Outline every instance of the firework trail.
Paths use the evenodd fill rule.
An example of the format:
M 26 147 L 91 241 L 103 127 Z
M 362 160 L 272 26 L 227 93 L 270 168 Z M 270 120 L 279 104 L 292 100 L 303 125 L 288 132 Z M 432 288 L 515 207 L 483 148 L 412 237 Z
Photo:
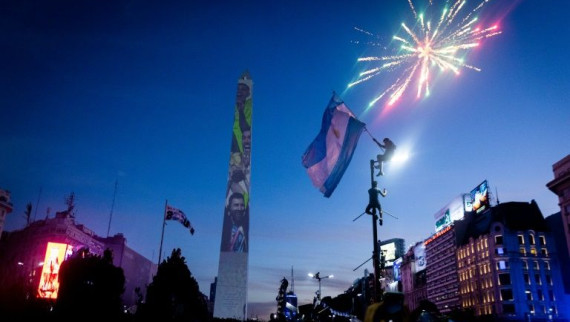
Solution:
M 379 64 L 360 73 L 358 79 L 348 84 L 348 88 L 367 81 L 383 72 L 403 68 L 403 72 L 400 77 L 385 90 L 375 97 L 369 104 L 369 108 L 385 96 L 390 106 L 399 100 L 412 84 L 416 84 L 416 97 L 429 96 L 431 75 L 438 69 L 445 72 L 450 70 L 458 75 L 463 67 L 476 71 L 481 71 L 478 67 L 467 64 L 459 55 L 479 45 L 482 39 L 492 37 L 501 33 L 495 25 L 487 28 L 475 27 L 477 17 L 484 5 L 491 0 L 484 0 L 469 12 L 466 7 L 467 0 L 447 0 L 441 14 L 434 17 L 433 25 L 431 15 L 424 17 L 423 13 L 417 11 L 412 0 L 407 0 L 415 20 L 415 27 L 409 28 L 406 23 L 402 23 L 403 34 L 393 36 L 394 43 L 399 44 L 398 54 L 386 56 L 359 57 L 358 62 L 370 62 Z M 371 33 L 362 29 L 354 28 L 358 31 L 371 35 Z M 433 6 L 432 0 L 429 0 L 428 9 Z

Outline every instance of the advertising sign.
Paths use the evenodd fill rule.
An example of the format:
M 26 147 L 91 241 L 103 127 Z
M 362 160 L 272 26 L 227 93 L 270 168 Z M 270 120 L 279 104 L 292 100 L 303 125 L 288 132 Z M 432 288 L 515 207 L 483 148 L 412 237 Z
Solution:
M 67 244 L 48 242 L 40 280 L 38 288 L 38 294 L 37 296 L 41 298 L 56 299 L 59 288 L 59 269 L 62 262 L 72 254 L 72 246 Z
M 396 258 L 396 244 L 394 242 L 383 245 L 380 245 L 381 252 L 385 257 L 385 266 L 388 267 L 392 266 L 393 263 Z
M 479 213 L 486 209 L 490 207 L 489 197 L 488 184 L 487 180 L 485 180 L 473 190 L 472 190 L 470 194 L 472 202 L 472 211 Z
M 415 267 L 415 272 L 419 272 L 426 269 L 425 248 L 425 247 L 424 243 L 420 243 L 414 247 Z
M 444 207 L 435 214 L 433 215 L 436 220 L 435 227 L 435 231 L 438 232 L 444 228 L 450 225 L 454 221 L 463 219 L 466 211 L 465 206 L 465 198 L 470 199 L 469 194 L 461 194 L 456 197 Z
M 401 279 L 401 271 L 402 259 L 401 257 L 394 261 L 393 267 L 394 273 L 393 272 L 394 280 L 396 281 L 400 281 Z

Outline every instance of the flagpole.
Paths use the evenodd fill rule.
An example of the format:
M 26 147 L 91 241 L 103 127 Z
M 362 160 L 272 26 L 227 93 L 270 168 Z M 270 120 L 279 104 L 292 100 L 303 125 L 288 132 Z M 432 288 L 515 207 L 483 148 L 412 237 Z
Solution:
M 160 265 L 161 261 L 162 250 L 164 233 L 165 226 L 166 222 L 165 220 L 166 216 L 167 200 L 165 200 L 165 204 L 163 216 L 163 221 L 161 239 L 160 244 L 158 261 L 158 265 Z

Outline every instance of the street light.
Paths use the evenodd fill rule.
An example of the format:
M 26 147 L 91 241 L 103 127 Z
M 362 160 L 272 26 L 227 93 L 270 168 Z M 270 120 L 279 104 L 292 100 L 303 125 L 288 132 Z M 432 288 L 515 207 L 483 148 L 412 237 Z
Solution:
M 320 302 L 321 296 L 321 281 L 322 279 L 333 278 L 334 276 L 335 275 L 320 276 L 320 272 L 315 273 L 317 274 L 308 273 L 308 276 L 318 280 L 319 286 L 318 295 L 317 293 L 317 298 Z

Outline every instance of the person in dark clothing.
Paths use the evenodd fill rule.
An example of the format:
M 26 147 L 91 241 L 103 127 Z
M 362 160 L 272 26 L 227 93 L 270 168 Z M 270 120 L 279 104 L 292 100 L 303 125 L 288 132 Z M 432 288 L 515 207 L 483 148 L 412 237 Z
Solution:
M 396 149 L 396 145 L 388 138 L 384 138 L 382 143 L 375 139 L 373 139 L 376 144 L 381 148 L 384 149 L 384 154 L 378 154 L 377 157 L 377 161 L 375 162 L 379 163 L 374 167 L 379 170 L 377 176 L 379 176 L 383 175 L 383 164 L 385 161 L 389 161 L 393 156 L 394 152 Z
M 378 197 L 379 194 L 385 197 L 387 193 L 386 189 L 381 190 L 377 188 L 377 183 L 378 182 L 374 181 L 372 183 L 372 187 L 368 190 L 369 198 L 369 203 L 365 211 L 366 213 L 371 215 L 376 214 L 376 210 L 380 211 L 381 207 Z

